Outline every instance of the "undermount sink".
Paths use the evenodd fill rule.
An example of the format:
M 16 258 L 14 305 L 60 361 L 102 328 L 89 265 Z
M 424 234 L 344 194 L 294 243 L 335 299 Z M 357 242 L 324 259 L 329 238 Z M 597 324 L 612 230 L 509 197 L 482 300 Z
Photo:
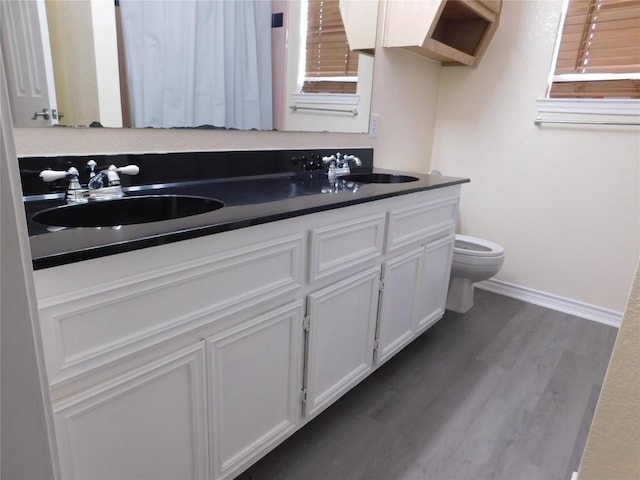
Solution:
M 338 177 L 343 180 L 358 183 L 404 183 L 416 181 L 419 179 L 412 176 L 396 174 L 374 173 L 364 173 L 362 174 L 350 174 Z
M 137 196 L 115 199 L 90 201 L 86 203 L 72 204 L 65 205 L 40 211 L 32 217 L 33 221 L 46 226 L 65 227 L 102 227 L 137 224 L 168 220 L 191 216 L 209 212 L 222 208 L 224 204 L 218 200 L 201 197 L 177 195 L 156 195 L 152 196 Z

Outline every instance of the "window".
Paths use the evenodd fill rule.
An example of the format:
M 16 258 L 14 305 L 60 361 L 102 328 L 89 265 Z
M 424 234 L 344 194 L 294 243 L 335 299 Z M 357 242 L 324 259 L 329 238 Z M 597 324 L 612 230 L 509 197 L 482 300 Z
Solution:
M 556 63 L 549 93 L 550 98 L 640 98 L 640 0 L 568 0 L 564 23 L 557 52 Z
M 306 50 L 305 70 L 302 93 L 356 93 L 358 76 L 358 53 L 350 51 L 339 7 L 339 0 L 308 0 Z
M 283 114 L 283 128 L 294 131 L 326 131 L 352 133 L 363 133 L 368 131 L 373 76 L 374 56 L 350 51 L 340 13 L 340 0 L 298 0 L 287 2 L 289 39 L 287 43 L 286 86 L 286 102 Z M 360 9 L 370 7 L 370 1 L 351 0 L 347 9 L 353 20 L 354 5 Z M 307 53 L 307 31 L 315 28 L 315 32 L 309 35 L 311 52 Z M 314 14 L 308 12 L 315 7 L 316 27 L 308 27 L 309 23 L 314 23 Z M 300 41 L 293 41 L 291 36 L 299 33 Z M 348 4 L 342 3 L 343 8 Z

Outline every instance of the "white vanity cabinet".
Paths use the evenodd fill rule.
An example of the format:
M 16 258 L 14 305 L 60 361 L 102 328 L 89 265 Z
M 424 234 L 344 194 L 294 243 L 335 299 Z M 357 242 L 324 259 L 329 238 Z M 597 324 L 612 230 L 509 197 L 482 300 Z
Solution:
M 300 394 L 302 387 L 302 302 L 297 301 L 283 307 L 269 312 L 207 339 L 208 357 L 208 376 L 210 388 L 210 421 L 212 437 L 213 478 L 231 478 L 239 473 L 290 435 L 298 428 L 300 417 Z
M 387 260 L 383 263 L 381 297 L 379 310 L 376 361 L 378 365 L 385 362 L 443 315 L 449 279 L 455 237 L 454 233 L 459 199 L 457 193 L 444 189 L 426 197 L 422 201 L 390 210 L 387 231 Z
M 304 393 L 305 415 L 308 419 L 322 411 L 370 373 L 373 367 L 374 340 L 376 325 L 379 277 L 379 268 L 376 267 L 352 276 L 345 280 L 335 283 L 308 296 L 307 358 Z
M 60 462 L 60 477 L 65 480 L 97 478 L 112 479 L 208 479 L 208 442 L 206 404 L 204 345 L 201 341 L 194 346 L 174 352 L 80 392 L 53 403 L 54 417 Z
M 444 237 L 395 258 L 384 263 L 380 304 L 376 363 L 382 364 L 443 316 L 455 237 L 452 233 Z
M 380 263 L 383 256 L 386 212 L 380 211 L 359 216 L 358 212 L 368 210 L 357 208 L 347 215 L 337 217 L 341 220 L 311 229 L 310 234 L 309 293 L 306 300 L 305 337 L 307 354 L 303 396 L 305 421 L 318 414 L 364 378 L 372 371 L 380 275 Z
M 305 235 L 292 227 L 277 230 L 256 228 L 250 238 L 238 231 L 207 237 L 72 264 L 34 272 L 46 363 L 50 382 L 61 479 L 230 479 L 297 429 L 300 418 L 303 302 L 298 298 L 304 281 Z
M 44 354 L 55 420 L 55 449 L 59 457 L 59 478 L 232 479 L 339 398 L 444 314 L 460 186 L 455 185 L 379 200 L 76 263 L 34 271 Z
M 423 261 L 423 248 L 418 248 L 387 261 L 383 265 L 377 346 L 377 362 L 382 363 L 390 358 L 415 337 L 415 326 L 417 322 L 417 306 L 421 293 L 421 272 Z
M 443 316 L 445 310 L 446 298 L 451 269 L 455 234 L 450 234 L 444 237 L 426 244 L 423 248 L 420 283 L 420 292 L 416 303 L 417 321 L 415 328 L 416 334 L 420 334 Z

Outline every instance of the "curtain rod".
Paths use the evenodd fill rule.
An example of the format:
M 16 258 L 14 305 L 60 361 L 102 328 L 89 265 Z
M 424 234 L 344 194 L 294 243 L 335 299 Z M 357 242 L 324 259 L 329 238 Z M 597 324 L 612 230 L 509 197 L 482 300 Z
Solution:
M 306 110 L 323 111 L 334 112 L 345 113 L 349 113 L 355 116 L 358 115 L 358 108 L 348 109 L 334 109 L 330 108 L 312 107 L 306 107 L 295 105 L 289 106 L 294 112 L 298 110 Z
M 596 125 L 619 126 L 640 126 L 640 122 L 623 122 L 601 121 L 583 121 L 561 120 L 544 120 L 540 117 L 536 117 L 534 121 L 534 125 L 539 126 L 543 124 L 556 124 L 579 125 Z

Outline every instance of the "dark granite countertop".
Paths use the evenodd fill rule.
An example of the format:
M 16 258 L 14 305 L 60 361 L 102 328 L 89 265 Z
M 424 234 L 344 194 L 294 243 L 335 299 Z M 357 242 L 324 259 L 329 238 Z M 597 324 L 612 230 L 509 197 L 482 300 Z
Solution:
M 25 207 L 34 269 L 41 269 L 183 240 L 371 201 L 401 195 L 468 182 L 465 178 L 409 173 L 419 180 L 406 183 L 378 184 L 366 184 L 347 182 L 340 179 L 332 186 L 324 172 L 311 172 L 284 172 L 264 175 L 185 181 L 168 184 L 156 184 L 125 187 L 125 196 L 174 194 L 198 196 L 217 199 L 224 202 L 224 207 L 218 210 L 188 217 L 148 223 L 110 227 L 48 228 L 33 221 L 32 216 L 40 210 L 66 204 L 62 193 L 25 196 Z M 375 173 L 404 173 L 375 169 Z

